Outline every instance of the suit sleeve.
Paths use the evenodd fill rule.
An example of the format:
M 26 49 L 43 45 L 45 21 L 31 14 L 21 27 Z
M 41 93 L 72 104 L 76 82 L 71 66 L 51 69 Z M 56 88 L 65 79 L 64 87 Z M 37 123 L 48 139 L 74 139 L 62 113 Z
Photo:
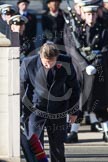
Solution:
M 27 85 L 27 82 L 28 76 L 26 67 L 25 60 L 24 60 L 21 65 L 20 72 L 20 91 L 21 101 L 25 93 Z
M 69 114 L 76 115 L 78 115 L 79 111 L 79 97 L 80 91 L 78 82 L 76 77 L 76 73 L 72 63 L 70 59 L 70 71 L 67 78 L 67 83 L 68 89 L 72 89 L 71 94 L 69 100 L 69 105 L 68 110 Z

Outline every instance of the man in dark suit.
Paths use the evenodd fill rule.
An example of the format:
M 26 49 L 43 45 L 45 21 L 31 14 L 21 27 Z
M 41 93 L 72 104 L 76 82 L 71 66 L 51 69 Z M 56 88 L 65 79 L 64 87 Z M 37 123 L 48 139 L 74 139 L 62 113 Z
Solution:
M 78 109 L 79 91 L 79 87 L 77 82 L 76 75 L 74 68 L 71 62 L 71 59 L 67 56 L 61 55 L 58 50 L 54 43 L 46 43 L 41 47 L 40 52 L 40 54 L 24 60 L 21 66 L 21 96 L 23 96 L 23 102 L 24 100 L 24 89 L 26 93 L 26 86 L 24 85 L 32 85 L 34 89 L 33 92 L 33 110 L 34 110 L 31 114 L 29 118 L 29 137 L 31 137 L 33 133 L 35 133 L 40 137 L 42 142 L 42 135 L 43 127 L 46 126 L 47 131 L 49 139 L 50 149 L 51 162 L 65 162 L 64 149 L 64 143 L 63 145 L 66 135 L 66 116 L 68 112 L 70 115 L 70 122 L 74 122 L 76 119 L 78 114 L 79 108 Z
M 60 6 L 61 0 L 48 0 L 46 1 L 48 8 L 47 12 L 43 15 L 42 21 L 43 31 L 44 32 L 43 43 L 45 43 L 47 41 L 51 41 L 55 43 L 58 47 L 61 52 L 62 50 L 62 53 L 65 53 L 65 51 L 63 37 L 64 23 L 65 23 L 63 15 L 63 11 L 60 8 Z

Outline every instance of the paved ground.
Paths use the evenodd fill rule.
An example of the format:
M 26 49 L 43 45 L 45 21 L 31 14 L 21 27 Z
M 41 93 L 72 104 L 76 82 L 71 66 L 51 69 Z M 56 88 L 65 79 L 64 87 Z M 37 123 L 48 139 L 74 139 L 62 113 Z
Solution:
M 108 162 L 108 143 L 103 142 L 102 139 L 103 134 L 102 133 L 90 132 L 90 126 L 86 126 L 84 125 L 80 127 L 80 130 L 78 135 L 79 141 L 78 143 L 65 144 L 65 150 L 66 158 L 66 162 Z M 49 158 L 49 147 L 47 135 L 45 135 L 45 150 Z M 26 162 L 23 155 L 22 156 L 21 162 Z
M 65 148 L 66 162 L 108 162 L 108 143 L 104 142 L 102 139 L 103 133 L 97 132 L 91 132 L 90 130 L 90 126 L 88 125 L 82 125 L 80 128 L 78 135 L 79 141 L 80 142 L 76 143 L 65 144 Z M 21 153 L 21 159 L 15 158 L 17 159 L 6 159 L 0 160 L 0 162 L 26 162 L 25 158 L 24 157 L 22 150 Z M 49 147 L 47 134 L 45 134 L 45 151 L 49 158 Z M 4 160 L 6 161 L 3 161 Z
M 0 159 L 0 162 L 20 162 L 22 161 L 18 158 L 10 158 L 6 159 Z M 26 161 L 25 160 L 25 162 L 26 162 Z

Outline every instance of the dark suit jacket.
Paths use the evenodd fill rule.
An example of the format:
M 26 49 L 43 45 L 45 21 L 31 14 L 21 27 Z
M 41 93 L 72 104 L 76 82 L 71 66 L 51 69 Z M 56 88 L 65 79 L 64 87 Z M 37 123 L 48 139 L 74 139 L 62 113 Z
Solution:
M 47 41 L 52 41 L 56 44 L 57 44 L 59 49 L 64 52 L 65 52 L 64 45 L 63 36 L 64 24 L 65 22 L 62 11 L 63 10 L 59 9 L 59 12 L 57 17 L 52 16 L 49 11 L 44 14 L 42 18 L 42 24 L 44 35 L 43 43 L 45 43 Z
M 36 22 L 37 24 L 36 16 L 34 14 L 27 12 L 26 18 L 27 16 L 28 21 L 26 25 L 25 34 L 26 37 L 28 37 L 28 39 L 31 39 L 36 37 Z
M 24 87 L 26 90 L 26 86 L 24 85 L 32 85 L 34 89 L 33 92 L 33 103 L 35 103 L 38 108 L 44 111 L 51 113 L 61 113 L 66 111 L 67 109 L 71 111 L 72 113 L 73 109 L 72 107 L 78 102 L 79 96 L 79 88 L 76 77 L 76 74 L 70 58 L 68 56 L 60 55 L 59 56 L 57 60 L 56 64 L 53 68 L 54 81 L 53 82 L 49 90 L 48 91 L 46 77 L 43 66 L 42 65 L 41 60 L 39 55 L 37 55 L 25 59 L 22 64 L 21 67 L 21 73 L 20 71 L 21 77 L 21 94 Z M 77 110 L 72 114 L 77 114 L 78 112 L 78 104 L 75 108 Z

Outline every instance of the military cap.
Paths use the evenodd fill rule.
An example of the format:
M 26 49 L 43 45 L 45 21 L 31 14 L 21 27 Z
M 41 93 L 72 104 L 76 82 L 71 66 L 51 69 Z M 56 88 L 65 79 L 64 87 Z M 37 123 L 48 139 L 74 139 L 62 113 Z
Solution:
M 52 1 L 59 1 L 61 3 L 62 0 L 46 0 L 46 3 L 48 3 Z
M 99 6 L 93 5 L 89 6 L 91 5 L 87 6 L 84 6 L 82 7 L 84 12 L 96 12 Z
M 84 1 L 82 0 L 74 0 L 74 3 L 78 4 Z
M 23 2 L 25 2 L 29 4 L 31 2 L 28 0 L 18 0 L 17 4 L 19 4 Z
M 79 2 L 79 6 L 83 7 L 84 6 L 94 5 L 93 4 L 93 0 L 84 0 Z
M 1 4 L 3 5 L 0 5 L 0 15 L 2 11 L 2 6 L 5 4 Z
M 103 0 L 93 0 L 93 3 L 91 4 L 101 6 L 103 5 Z M 108 3 L 108 0 L 107 1 Z
M 0 11 L 3 7 L 3 6 L 7 5 L 5 4 L 1 4 L 0 7 Z
M 28 20 L 25 16 L 19 15 L 15 15 L 11 17 L 9 21 L 9 25 L 15 24 L 16 25 L 20 25 L 25 24 L 29 21 Z
M 103 0 L 103 3 L 108 3 L 108 0 Z
M 0 10 L 1 14 L 13 14 L 17 13 L 17 8 L 15 6 L 8 4 L 4 4 L 0 6 Z

